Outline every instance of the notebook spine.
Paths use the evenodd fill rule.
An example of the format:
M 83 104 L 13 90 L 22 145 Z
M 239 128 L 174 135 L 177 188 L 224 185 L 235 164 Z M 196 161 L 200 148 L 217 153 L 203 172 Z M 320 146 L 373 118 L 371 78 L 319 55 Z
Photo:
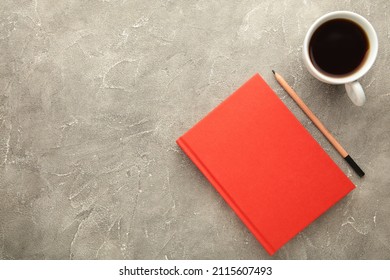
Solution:
M 253 224 L 247 217 L 234 201 L 228 193 L 198 157 L 187 144 L 183 137 L 181 137 L 175 141 L 180 147 L 187 155 L 193 162 L 219 193 L 234 211 L 237 215 L 247 227 L 250 231 L 263 246 L 267 252 L 272 256 L 276 251 Z

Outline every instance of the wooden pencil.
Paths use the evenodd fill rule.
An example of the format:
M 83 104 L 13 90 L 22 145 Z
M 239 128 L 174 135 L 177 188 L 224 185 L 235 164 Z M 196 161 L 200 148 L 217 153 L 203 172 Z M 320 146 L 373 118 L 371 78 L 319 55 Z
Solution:
M 354 170 L 362 178 L 365 174 L 363 171 L 350 156 L 347 152 L 333 136 L 325 127 L 309 108 L 307 106 L 292 88 L 288 84 L 281 75 L 272 70 L 275 77 L 278 82 L 283 88 L 292 98 L 302 110 L 310 119 L 327 139 L 333 146 L 338 152 L 347 162 Z

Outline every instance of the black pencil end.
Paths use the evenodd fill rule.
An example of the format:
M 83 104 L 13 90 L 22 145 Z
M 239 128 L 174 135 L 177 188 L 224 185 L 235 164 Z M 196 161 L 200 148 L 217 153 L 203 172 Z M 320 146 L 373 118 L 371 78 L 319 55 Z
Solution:
M 349 155 L 344 158 L 347 162 L 361 178 L 362 177 L 365 175 L 364 171 L 360 168 L 352 158 Z
M 275 76 L 275 71 L 273 69 L 272 71 Z

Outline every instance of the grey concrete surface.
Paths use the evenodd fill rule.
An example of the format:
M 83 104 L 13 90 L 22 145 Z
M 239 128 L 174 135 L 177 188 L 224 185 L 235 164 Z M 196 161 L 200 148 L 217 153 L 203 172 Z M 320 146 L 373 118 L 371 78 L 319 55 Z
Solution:
M 118 0 L 19 0 L 2 0 L 0 6 L 0 259 L 267 259 L 271 258 L 197 169 L 178 147 L 175 140 L 255 73 L 259 72 L 292 111 L 355 184 L 358 188 L 284 246 L 272 259 L 390 259 L 390 83 L 388 78 L 390 59 L 390 10 L 388 1 L 275 0 L 213 1 L 156 0 L 152 1 Z M 317 17 L 334 10 L 350 10 L 361 14 L 371 21 L 379 36 L 379 54 L 375 65 L 361 81 L 367 93 L 367 102 L 361 109 L 350 102 L 342 87 L 323 84 L 312 78 L 304 68 L 301 59 L 301 47 L 306 30 Z M 367 173 L 364 179 L 357 177 L 320 133 L 273 79 L 271 68 L 282 74 Z

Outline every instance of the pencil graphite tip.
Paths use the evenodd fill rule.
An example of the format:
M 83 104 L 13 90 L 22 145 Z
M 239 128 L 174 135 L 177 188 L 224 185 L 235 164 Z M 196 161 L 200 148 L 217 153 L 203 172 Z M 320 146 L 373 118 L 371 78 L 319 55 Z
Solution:
M 273 69 L 272 71 L 275 76 L 275 71 Z

